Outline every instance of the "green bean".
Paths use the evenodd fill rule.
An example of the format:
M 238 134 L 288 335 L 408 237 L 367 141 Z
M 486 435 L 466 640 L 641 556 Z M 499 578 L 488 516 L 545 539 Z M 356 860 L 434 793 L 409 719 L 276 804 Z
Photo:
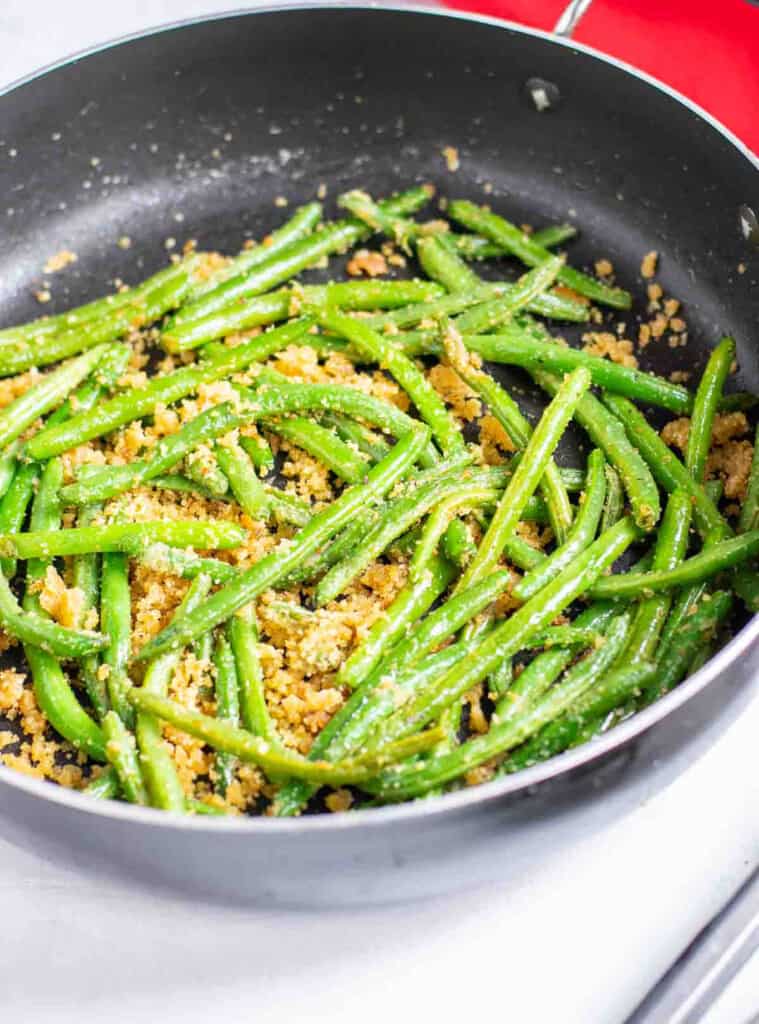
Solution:
M 35 463 L 18 464 L 11 484 L 0 502 L 0 533 L 4 535 L 19 533 L 24 523 L 28 507 L 31 501 L 40 476 L 40 466 Z M 0 562 L 0 569 L 8 578 L 12 578 L 16 571 L 16 560 L 12 558 L 3 558 Z
M 220 633 L 216 639 L 213 654 L 215 677 L 216 714 L 218 718 L 238 727 L 240 721 L 237 672 L 234 655 L 229 641 L 226 636 Z M 218 753 L 216 757 L 213 777 L 216 791 L 223 796 L 234 779 L 235 769 L 235 758 L 225 753 Z
M 660 638 L 660 646 L 666 646 L 672 634 L 686 616 L 690 615 L 708 589 L 708 581 L 705 580 L 680 590 L 675 596 L 670 611 L 663 628 Z M 719 527 L 706 535 L 702 547 L 702 551 L 706 551 L 725 538 L 723 531 Z M 639 565 L 631 567 L 631 571 L 640 572 L 650 570 L 651 564 L 644 568 Z M 733 572 L 733 583 L 735 586 L 735 578 L 741 571 Z
M 427 301 L 442 295 L 442 289 L 433 283 L 424 281 L 348 281 L 319 286 L 299 286 L 283 289 L 264 295 L 255 295 L 243 301 L 237 300 L 203 317 L 182 322 L 182 310 L 166 326 L 161 336 L 161 344 L 166 351 L 174 353 L 194 349 L 220 338 L 255 327 L 269 325 L 296 315 L 304 303 L 334 306 L 343 309 L 365 311 L 403 306 L 413 302 Z
M 624 493 L 620 477 L 616 470 L 607 463 L 604 467 L 606 482 L 606 495 L 600 527 L 600 532 L 604 532 L 617 522 L 624 513 Z
M 0 377 L 19 373 L 32 367 L 50 364 L 111 341 L 127 333 L 136 326 L 143 326 L 157 320 L 166 312 L 181 302 L 190 285 L 196 262 L 194 257 L 158 273 L 130 293 L 130 301 L 122 306 L 117 306 L 103 316 L 46 336 L 38 340 L 33 338 L 26 343 L 0 348 Z
M 210 500 L 220 500 L 202 484 L 192 480 L 187 476 L 176 473 L 170 473 L 157 476 L 142 482 L 141 486 L 145 486 L 157 490 L 167 490 L 197 495 Z
M 685 617 L 672 633 L 666 645 L 660 644 L 656 665 L 657 669 L 656 675 L 644 691 L 642 703 L 648 705 L 675 687 L 683 677 L 697 647 L 712 639 L 721 624 L 726 618 L 732 606 L 732 597 L 727 591 L 717 591 L 710 595 L 705 595 L 693 612 Z
M 481 283 L 470 291 L 453 293 L 429 302 L 410 305 L 406 307 L 366 318 L 364 322 L 374 329 L 392 333 L 397 330 L 422 323 L 427 323 L 440 317 L 458 315 L 471 308 L 474 320 L 474 309 L 487 304 L 489 300 L 506 299 L 513 292 L 515 285 L 507 282 Z M 526 308 L 534 313 L 551 318 L 582 322 L 586 321 L 589 315 L 587 307 L 576 301 L 552 292 L 547 292 L 531 299 Z M 434 342 L 434 334 L 428 337 Z M 480 313 L 474 323 L 478 322 Z M 405 339 L 397 338 L 399 342 Z
M 207 743 L 217 751 L 238 757 L 242 761 L 255 763 L 268 775 L 273 778 L 289 776 L 331 786 L 354 784 L 370 777 L 384 764 L 410 756 L 411 751 L 428 749 L 431 742 L 437 741 L 436 734 L 427 739 L 424 734 L 410 738 L 413 743 L 404 747 L 391 748 L 370 758 L 334 764 L 322 761 L 310 761 L 247 731 L 225 722 L 186 708 L 176 702 L 132 687 L 127 697 L 137 710 L 145 711 L 170 723 L 175 727 Z
M 63 401 L 67 394 L 90 374 L 104 351 L 102 345 L 67 363 L 45 376 L 35 385 L 15 399 L 0 412 L 0 450 L 10 444 L 40 417 Z
M 504 296 L 487 301 L 472 307 L 455 318 L 453 322 L 457 332 L 478 334 L 485 333 L 510 322 L 515 313 L 527 306 L 536 299 L 545 294 L 563 265 L 563 258 L 553 256 L 551 259 L 524 274 Z M 588 316 L 587 310 L 581 307 L 580 319 L 585 320 Z
M 258 655 L 258 637 L 255 619 L 249 608 L 230 617 L 227 627 L 227 636 L 231 645 L 235 660 L 240 710 L 243 725 L 250 732 L 267 740 L 274 746 L 282 746 L 266 704 L 263 675 Z
M 491 700 L 496 700 L 504 695 L 512 684 L 514 677 L 514 663 L 512 658 L 504 658 L 487 679 L 487 693 Z M 479 640 L 478 636 L 475 640 Z
M 442 535 L 441 540 L 441 550 L 443 555 L 455 565 L 462 569 L 466 567 L 476 552 L 476 545 L 467 524 L 461 519 L 457 518 L 452 521 Z
M 505 283 L 487 283 L 479 281 L 476 287 L 466 294 L 460 293 L 449 294 L 433 301 L 412 304 L 406 307 L 365 318 L 364 322 L 374 330 L 389 333 L 395 338 L 400 329 L 431 321 L 444 316 L 454 315 L 483 302 L 507 294 L 511 286 Z
M 175 317 L 176 323 L 185 323 L 200 319 L 237 301 L 267 292 L 333 253 L 346 251 L 353 244 L 366 236 L 366 227 L 360 220 L 346 219 L 328 224 L 309 235 L 294 242 L 265 260 L 251 270 L 234 276 L 223 282 L 197 300 L 184 306 Z M 384 209 L 391 210 L 414 208 L 422 195 L 429 199 L 429 193 L 422 193 L 420 189 L 411 192 L 380 204 Z
M 681 415 L 689 413 L 693 405 L 693 396 L 690 391 L 661 377 L 622 365 L 584 351 L 554 342 L 547 333 L 536 334 L 525 321 L 516 319 L 500 326 L 495 334 L 473 333 L 483 331 L 476 322 L 473 328 L 456 325 L 464 335 L 465 344 L 483 358 L 491 362 L 520 366 L 530 371 L 546 370 L 558 374 L 569 372 L 579 366 L 585 367 L 591 374 L 594 384 L 635 400 L 665 408 Z M 484 305 L 496 307 L 495 301 Z
M 270 505 L 269 498 L 246 451 L 238 444 L 217 443 L 215 451 L 218 464 L 228 480 L 231 491 L 243 511 L 254 520 L 268 516 Z
M 576 408 L 574 416 L 596 446 L 602 450 L 607 459 L 618 472 L 630 501 L 635 522 L 643 530 L 650 531 L 659 519 L 661 506 L 657 487 L 651 472 L 640 454 L 627 437 L 625 428 L 616 416 L 602 405 L 592 394 L 585 394 Z M 532 375 L 540 386 L 553 395 L 557 393 L 559 379 L 549 374 L 535 371 Z
M 73 561 L 73 585 L 80 590 L 83 596 L 82 605 L 77 625 L 81 627 L 86 619 L 88 614 L 99 607 L 100 585 L 100 567 L 98 555 L 92 553 L 75 557 Z M 80 674 L 97 719 L 101 721 L 108 709 L 108 701 L 107 690 L 103 681 L 98 677 L 99 659 L 96 655 L 89 655 L 80 661 Z M 81 526 L 88 526 L 99 512 L 98 507 L 91 506 L 82 508 L 78 521 Z
M 418 619 L 423 616 L 444 591 L 451 581 L 454 573 L 450 565 L 442 559 L 433 556 L 427 560 L 425 571 L 415 579 L 411 579 L 380 618 L 373 624 L 366 636 L 340 668 L 335 680 L 335 686 L 346 686 L 354 690 L 371 673 L 388 650 L 392 648 Z
M 78 658 L 102 649 L 107 643 L 107 639 L 100 634 L 91 631 L 66 628 L 48 618 L 38 615 L 33 612 L 24 612 L 16 600 L 5 577 L 0 572 L 0 621 L 6 633 L 20 640 L 25 644 L 31 644 L 43 651 L 61 658 Z
M 735 358 L 735 342 L 731 337 L 724 337 L 711 354 L 697 390 L 693 405 L 686 455 L 686 466 L 691 475 L 697 483 L 703 483 L 708 453 L 710 448 L 713 423 L 726 381 Z
M 120 552 L 109 552 L 103 555 L 101 570 L 101 602 L 100 617 L 102 630 L 109 638 L 109 643 L 103 654 L 103 664 L 107 670 L 106 681 L 110 705 L 129 728 L 133 722 L 133 713 L 125 698 L 129 683 L 127 668 L 131 653 L 131 602 L 128 557 Z
M 416 246 L 417 256 L 423 269 L 428 277 L 441 283 L 448 292 L 466 292 L 479 286 L 481 281 L 478 275 L 471 271 L 456 249 L 447 245 L 442 234 L 418 239 Z
M 533 241 L 518 228 L 504 219 L 468 201 L 454 200 L 448 205 L 448 212 L 451 217 L 468 228 L 498 244 L 529 266 L 539 265 L 552 255 L 549 251 Z M 576 292 L 602 304 L 625 310 L 630 308 L 632 299 L 629 293 L 619 288 L 613 288 L 571 267 L 564 267 L 558 276 L 561 281 Z
M 130 346 L 119 343 L 115 343 L 107 346 L 95 369 L 94 374 L 83 382 L 72 395 L 47 418 L 45 426 L 52 426 L 65 421 L 75 414 L 89 410 L 107 393 L 114 388 L 127 369 L 132 353 Z
M 204 667 L 211 663 L 214 640 L 213 635 L 209 632 L 199 637 L 194 643 L 192 647 L 192 652 L 195 659 L 199 662 L 204 663 Z
M 275 461 L 273 453 L 267 440 L 262 437 L 254 437 L 241 435 L 239 439 L 239 444 L 248 455 L 253 463 L 254 467 L 263 475 L 269 472 L 273 469 Z
M 652 594 L 708 579 L 720 572 L 742 563 L 759 553 L 759 529 L 720 542 L 683 561 L 674 568 L 667 570 L 613 575 L 599 581 L 592 589 L 593 596 L 609 598 L 615 598 Z
M 738 527 L 739 532 L 744 533 L 750 530 L 759 528 L 759 426 L 757 426 L 755 438 L 753 455 L 746 494 L 741 510 Z
M 458 374 L 487 404 L 491 412 L 511 438 L 521 449 L 526 447 L 532 435 L 532 428 L 516 403 L 501 385 L 488 374 L 473 367 L 462 345 L 457 343 L 457 339 L 449 334 L 445 341 L 447 357 Z M 572 522 L 572 509 L 559 471 L 554 460 L 550 458 L 539 486 L 546 501 L 552 527 L 558 542 L 563 544 Z
M 109 761 L 116 771 L 122 792 L 129 802 L 145 806 L 149 803 L 148 793 L 143 778 L 133 735 L 129 731 L 119 715 L 111 709 L 103 719 L 102 728 L 106 743 L 106 753 Z
M 186 579 L 193 579 L 201 574 L 209 576 L 213 583 L 221 583 L 235 577 L 239 571 L 227 562 L 212 558 L 204 558 L 184 549 L 159 542 L 148 542 L 143 545 L 130 546 L 130 555 L 157 572 L 180 576 Z
M 187 801 L 187 810 L 194 815 L 217 817 L 226 816 L 228 812 L 223 808 L 212 805 L 205 802 L 202 800 L 192 799 Z
M 83 789 L 83 793 L 96 799 L 115 799 L 120 793 L 120 786 L 118 777 L 113 767 L 109 765 L 102 770 L 96 779 L 91 782 Z
M 583 550 L 591 544 L 596 534 L 603 511 L 606 490 L 605 469 L 606 464 L 602 452 L 598 449 L 594 449 L 589 456 L 586 488 L 582 504 L 565 543 L 561 545 L 536 568 L 523 577 L 514 587 L 513 596 L 521 601 L 525 601 L 535 594 L 549 581 L 556 576 Z
M 349 483 L 358 483 L 364 478 L 368 465 L 350 446 L 346 444 L 330 430 L 310 420 L 300 417 L 294 417 L 268 421 L 265 426 L 273 433 L 291 442 L 314 457 L 343 480 Z
M 713 479 L 704 482 L 704 489 L 711 500 L 715 505 L 719 505 L 719 503 L 722 499 L 724 491 L 724 485 L 721 479 Z
M 677 489 L 685 490 L 691 499 L 696 526 L 703 535 L 713 529 L 720 528 L 729 532 L 729 528 L 716 507 L 700 484 L 693 479 L 682 463 L 661 439 L 657 431 L 648 423 L 643 415 L 633 404 L 623 397 L 603 392 L 603 403 L 623 426 L 628 436 L 648 465 L 657 482 L 669 493 Z
M 452 671 L 441 677 L 392 715 L 374 737 L 369 739 L 367 749 L 372 750 L 378 745 L 412 733 L 438 717 L 442 711 L 492 672 L 504 657 L 508 657 L 520 650 L 531 636 L 543 629 L 574 600 L 592 587 L 598 578 L 640 534 L 629 517 L 625 517 L 590 546 L 554 580 L 509 617 L 486 635 L 461 670 Z
M 732 581 L 733 590 L 741 599 L 749 612 L 754 613 L 759 612 L 759 570 L 755 562 L 740 569 L 733 574 Z
M 377 461 L 385 456 L 389 450 L 389 446 L 382 435 L 343 415 L 334 413 L 328 413 L 322 419 L 325 424 L 334 428 L 341 439 L 349 445 L 368 456 L 371 461 Z
M 91 410 L 74 416 L 65 423 L 45 428 L 27 442 L 26 451 L 30 458 L 43 461 L 95 438 L 112 432 L 120 426 L 153 413 L 157 404 L 170 404 L 197 391 L 200 386 L 222 379 L 247 368 L 251 363 L 266 359 L 273 353 L 296 341 L 311 325 L 303 318 L 283 326 L 226 351 L 222 357 L 154 378 L 142 389 L 125 392 L 97 405 Z
M 4 452 L 0 453 L 0 500 L 4 497 L 12 483 L 18 467 L 18 456 L 21 446 L 20 442 L 17 440 L 8 446 Z
M 322 205 L 316 201 L 297 208 L 293 216 L 281 227 L 266 236 L 260 244 L 244 247 L 239 254 L 201 283 L 194 285 L 187 298 L 189 302 L 193 302 L 214 289 L 223 282 L 267 261 L 297 241 L 311 233 L 318 223 L 322 214 Z
M 465 259 L 481 260 L 508 255 L 508 251 L 487 239 L 477 235 L 451 234 L 450 239 Z M 554 248 L 566 241 L 570 240 L 576 236 L 577 230 L 572 224 L 555 224 L 534 232 L 530 236 L 531 241 L 547 249 Z
M 136 714 L 135 730 L 140 757 L 139 761 L 150 804 L 155 807 L 179 813 L 186 813 L 186 802 L 183 788 L 178 776 L 176 766 L 164 741 L 160 721 L 150 714 L 141 711 Z M 172 677 L 180 658 L 180 652 L 168 652 L 155 659 L 147 666 L 142 685 L 143 691 L 165 697 Z M 209 592 L 211 580 L 206 576 L 199 576 L 193 581 L 175 615 L 184 613 L 200 606 Z
M 687 549 L 691 507 L 688 495 L 681 491 L 675 491 L 668 500 L 656 544 L 652 569 L 655 573 L 674 569 L 681 563 Z M 672 593 L 665 591 L 641 600 L 637 608 L 630 641 L 624 653 L 626 663 L 648 662 L 653 660 L 659 639 L 672 603 Z
M 264 484 L 264 490 L 266 494 L 268 506 L 271 514 L 276 520 L 298 526 L 306 526 L 312 517 L 311 506 L 306 502 L 296 496 L 283 491 L 274 486 Z
M 589 373 L 579 368 L 565 379 L 529 439 L 522 458 L 504 492 L 488 529 L 479 546 L 477 553 L 458 582 L 457 589 L 463 590 L 489 573 L 495 566 L 521 517 L 526 500 L 532 495 L 567 425 L 590 384 Z
M 4 557 L 27 559 L 86 554 L 96 552 L 130 552 L 150 543 L 163 543 L 179 547 L 194 547 L 202 549 L 238 547 L 245 538 L 245 531 L 234 523 L 223 521 L 165 521 L 157 520 L 143 523 L 113 523 L 102 526 L 91 526 L 45 531 L 32 530 L 24 534 L 0 536 L 0 553 Z
M 133 293 L 130 288 L 123 291 L 109 295 L 56 315 L 42 317 L 32 321 L 0 330 L 0 351 L 13 350 L 31 344 L 36 344 L 52 334 L 96 320 L 133 302 Z
M 226 497 L 230 489 L 228 479 L 219 466 L 214 450 L 207 446 L 203 445 L 201 447 L 189 452 L 184 458 L 183 466 L 186 476 L 209 494 L 213 499 L 222 500 Z
M 411 242 L 421 237 L 422 229 L 420 225 L 393 211 L 386 210 L 382 204 L 375 202 L 369 194 L 362 190 L 355 189 L 339 196 L 337 202 L 338 206 L 352 214 L 374 232 L 382 232 L 404 249 L 407 253 L 411 253 Z
M 496 716 L 492 719 L 489 732 L 467 741 L 452 751 L 431 755 L 423 761 L 385 770 L 378 778 L 362 785 L 371 792 L 379 792 L 383 798 L 395 800 L 418 795 L 459 776 L 464 772 L 487 760 L 513 749 L 534 735 L 568 709 L 592 687 L 599 675 L 598 665 L 602 662 L 604 669 L 609 665 L 610 655 L 606 644 L 569 669 L 557 686 L 551 688 L 524 712 L 501 720 Z M 622 615 L 619 632 L 627 628 Z
M 464 448 L 464 442 L 458 427 L 424 373 L 383 335 L 377 333 L 360 321 L 330 310 L 316 310 L 315 318 L 321 326 L 346 338 L 368 357 L 390 373 L 409 396 L 424 421 L 428 423 L 444 454 L 449 455 L 461 452 Z
M 366 483 L 349 487 L 327 508 L 313 516 L 309 523 L 291 540 L 283 541 L 271 552 L 212 595 L 200 612 L 194 612 L 171 624 L 148 643 L 137 656 L 142 659 L 153 657 L 165 650 L 173 649 L 190 642 L 197 636 L 224 621 L 266 589 L 301 565 L 355 516 L 358 512 L 379 499 L 407 472 L 429 440 L 429 430 L 420 426 L 400 440 L 387 457 L 367 472 Z
M 51 655 L 30 644 L 25 644 L 24 651 L 31 670 L 35 695 L 40 708 L 53 728 L 66 739 L 96 761 L 106 760 L 103 733 L 82 707 L 56 659 Z M 53 529 L 60 523 L 60 506 L 57 499 L 64 470 L 59 460 L 51 460 L 44 470 L 32 508 L 31 526 Z M 29 563 L 23 607 L 25 611 L 41 614 L 39 599 L 34 590 L 35 586 L 45 575 L 48 563 L 37 560 Z
M 531 544 L 515 533 L 509 538 L 504 547 L 506 558 L 518 568 L 525 572 L 529 572 L 537 569 L 544 564 L 548 556 L 541 550 Z

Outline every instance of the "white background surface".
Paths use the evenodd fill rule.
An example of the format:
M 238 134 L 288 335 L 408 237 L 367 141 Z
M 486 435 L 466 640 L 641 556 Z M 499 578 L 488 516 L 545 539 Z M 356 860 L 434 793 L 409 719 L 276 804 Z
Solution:
M 530 874 L 506 886 L 402 908 L 325 914 L 240 911 L 210 907 L 64 871 L 0 841 L 0 1002 L 3 1020 L 33 1024 L 91 1021 L 230 1022 L 375 1022 L 418 1018 L 440 1022 L 523 1015 L 540 1024 L 620 1024 L 653 982 L 759 861 L 759 772 L 756 765 L 759 707 L 757 703 L 687 774 L 621 822 L 568 848 L 549 852 Z M 123 5 L 94 0 L 4 0 L 0 6 L 0 85 L 70 52 L 143 27 L 234 6 L 203 0 L 135 0 Z M 759 1008 L 759 957 L 755 957 L 707 1018 L 709 1024 L 744 1024 Z

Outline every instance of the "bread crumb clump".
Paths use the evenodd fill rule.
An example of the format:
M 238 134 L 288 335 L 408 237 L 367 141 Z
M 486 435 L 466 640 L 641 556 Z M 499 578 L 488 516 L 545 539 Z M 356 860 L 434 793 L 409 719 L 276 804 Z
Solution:
M 63 249 L 48 258 L 43 268 L 45 273 L 55 273 L 76 262 L 78 258 L 76 253 L 67 249 Z
M 651 279 L 655 275 L 658 261 L 658 251 L 649 251 L 643 258 L 640 269 L 641 275 L 644 279 Z

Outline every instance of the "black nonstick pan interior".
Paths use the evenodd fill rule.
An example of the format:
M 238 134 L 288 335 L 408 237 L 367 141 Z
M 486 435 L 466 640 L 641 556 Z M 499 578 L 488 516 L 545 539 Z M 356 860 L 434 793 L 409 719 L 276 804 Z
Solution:
M 190 237 L 201 247 L 235 252 L 246 237 L 260 237 L 284 219 L 278 196 L 293 206 L 314 197 L 324 183 L 328 205 L 345 187 L 360 186 L 381 197 L 415 182 L 433 182 L 440 195 L 480 198 L 515 221 L 539 226 L 568 218 L 582 229 L 570 251 L 573 264 L 588 267 L 601 255 L 613 261 L 619 282 L 638 297 L 629 325 L 645 313 L 645 286 L 639 275 L 642 255 L 658 250 L 662 288 L 682 301 L 690 333 L 687 347 L 651 344 L 640 357 L 642 368 L 666 374 L 676 369 L 697 373 L 720 334 L 731 333 L 738 342 L 739 368 L 731 387 L 759 390 L 759 257 L 739 232 L 739 207 L 759 204 L 758 168 L 733 143 L 676 98 L 617 66 L 551 40 L 474 20 L 389 10 L 305 8 L 235 16 L 186 25 L 99 51 L 34 78 L 0 98 L 0 318 L 4 324 L 24 321 L 42 312 L 34 294 L 49 286 L 53 298 L 43 312 L 54 312 L 104 292 L 115 278 L 132 284 L 156 269 Z M 61 274 L 45 276 L 45 259 L 63 248 L 76 252 L 78 262 Z M 551 84 L 552 108 L 539 113 L 526 83 L 537 77 Z M 449 145 L 458 149 L 460 169 L 449 172 L 441 151 Z M 522 388 L 525 378 L 503 371 L 509 385 Z M 502 277 L 517 271 L 506 264 L 487 272 Z M 537 408 L 526 391 L 526 409 Z

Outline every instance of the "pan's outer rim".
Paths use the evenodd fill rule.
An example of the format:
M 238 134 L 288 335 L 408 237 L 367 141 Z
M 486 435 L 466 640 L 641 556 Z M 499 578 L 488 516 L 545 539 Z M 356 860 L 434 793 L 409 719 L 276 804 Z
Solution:
M 83 813 L 145 824 L 154 827 L 216 833 L 271 834 L 331 833 L 420 819 L 497 802 L 506 795 L 513 795 L 590 764 L 627 744 L 696 696 L 759 641 L 759 614 L 755 617 L 701 669 L 671 693 L 599 739 L 509 777 L 475 786 L 434 799 L 370 809 L 286 819 L 254 817 L 220 818 L 174 815 L 160 810 L 86 798 L 82 793 L 29 777 L 0 765 L 0 782 L 36 796 Z M 230 18 L 312 10 L 373 11 L 431 16 L 474 22 L 537 38 L 608 63 L 666 94 L 699 117 L 720 134 L 759 172 L 759 158 L 711 114 L 660 80 L 598 50 L 539 30 L 483 15 L 406 5 L 379 6 L 354 3 L 302 3 L 274 5 L 247 10 L 239 9 L 182 20 L 139 31 L 85 49 L 31 73 L 0 89 L 0 100 L 17 89 L 59 69 L 106 50 L 158 34 Z

